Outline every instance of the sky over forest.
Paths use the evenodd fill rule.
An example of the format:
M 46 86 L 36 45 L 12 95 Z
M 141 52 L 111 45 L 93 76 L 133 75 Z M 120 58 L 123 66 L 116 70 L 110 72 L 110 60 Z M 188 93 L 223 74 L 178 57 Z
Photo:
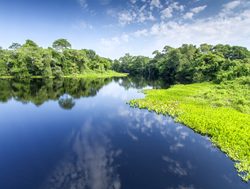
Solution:
M 71 43 L 73 48 L 80 49 L 93 49 L 100 55 L 111 58 L 118 58 L 126 53 L 134 55 L 141 55 L 150 56 L 154 50 L 160 50 L 166 45 L 177 47 L 183 44 L 194 44 L 198 45 L 203 43 L 216 44 L 220 43 L 225 44 L 244 46 L 250 49 L 250 0 L 125 0 L 17 0 L 0 0 L 0 45 L 4 48 L 8 48 L 12 42 L 24 43 L 26 39 L 30 39 L 44 47 L 50 46 L 55 39 L 62 38 L 68 39 Z

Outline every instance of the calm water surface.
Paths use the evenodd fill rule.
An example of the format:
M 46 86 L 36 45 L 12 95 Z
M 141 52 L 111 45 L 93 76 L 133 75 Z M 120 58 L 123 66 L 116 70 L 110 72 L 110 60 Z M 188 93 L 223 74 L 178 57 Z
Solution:
M 170 117 L 159 115 L 148 111 L 131 108 L 126 102 L 134 98 L 140 98 L 144 97 L 140 90 L 144 88 L 161 87 L 161 82 L 148 83 L 142 80 L 128 78 L 122 79 L 74 80 L 25 80 L 21 81 L 9 80 L 0 80 L 0 189 L 249 189 L 250 185 L 241 181 L 234 168 L 233 163 L 228 157 L 211 144 L 207 138 L 195 133 L 190 129 L 173 121 Z

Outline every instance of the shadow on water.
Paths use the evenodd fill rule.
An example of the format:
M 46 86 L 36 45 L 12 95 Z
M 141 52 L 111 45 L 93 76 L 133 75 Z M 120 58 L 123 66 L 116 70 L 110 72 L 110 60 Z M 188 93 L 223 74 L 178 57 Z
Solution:
M 172 118 L 147 111 L 129 107 L 126 102 L 134 98 L 142 98 L 144 95 L 138 91 L 147 88 L 163 88 L 169 86 L 160 81 L 147 81 L 141 78 L 129 78 L 102 79 L 92 80 L 80 79 L 44 80 L 40 79 L 19 81 L 11 80 L 0 80 L 0 135 L 0 188 L 7 189 L 134 189 L 142 188 L 147 189 L 219 189 L 223 188 L 232 189 L 247 189 L 250 185 L 241 181 L 237 174 L 232 161 L 224 154 L 211 144 L 208 138 L 195 133 L 190 129 L 180 124 L 174 122 Z

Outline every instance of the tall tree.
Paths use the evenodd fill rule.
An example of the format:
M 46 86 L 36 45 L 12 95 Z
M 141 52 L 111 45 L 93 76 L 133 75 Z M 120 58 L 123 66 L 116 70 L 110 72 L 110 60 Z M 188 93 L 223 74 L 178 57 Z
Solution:
M 21 44 L 17 43 L 12 43 L 9 47 L 9 49 L 14 50 L 16 50 L 20 48 L 21 46 Z
M 38 46 L 35 42 L 29 39 L 27 40 L 26 40 L 25 44 L 21 46 L 26 48 L 30 47 L 37 48 Z
M 53 48 L 59 51 L 61 51 L 65 49 L 71 48 L 71 44 L 65 39 L 59 39 L 55 41 L 54 41 L 52 45 Z

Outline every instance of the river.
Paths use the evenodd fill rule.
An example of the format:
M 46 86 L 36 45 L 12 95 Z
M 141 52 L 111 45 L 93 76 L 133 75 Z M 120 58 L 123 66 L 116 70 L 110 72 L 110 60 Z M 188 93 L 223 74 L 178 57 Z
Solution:
M 126 103 L 131 99 L 143 97 L 142 89 L 165 87 L 158 81 L 150 82 L 132 78 L 127 78 L 85 80 L 87 79 L 49 79 L 45 80 L 39 79 L 27 80 L 0 80 L 0 189 L 7 189 L 224 189 L 250 189 L 250 183 L 244 183 L 237 174 L 234 166 L 234 162 L 230 159 L 210 142 L 209 138 L 196 133 L 184 125 L 177 123 L 170 117 L 131 107 Z

